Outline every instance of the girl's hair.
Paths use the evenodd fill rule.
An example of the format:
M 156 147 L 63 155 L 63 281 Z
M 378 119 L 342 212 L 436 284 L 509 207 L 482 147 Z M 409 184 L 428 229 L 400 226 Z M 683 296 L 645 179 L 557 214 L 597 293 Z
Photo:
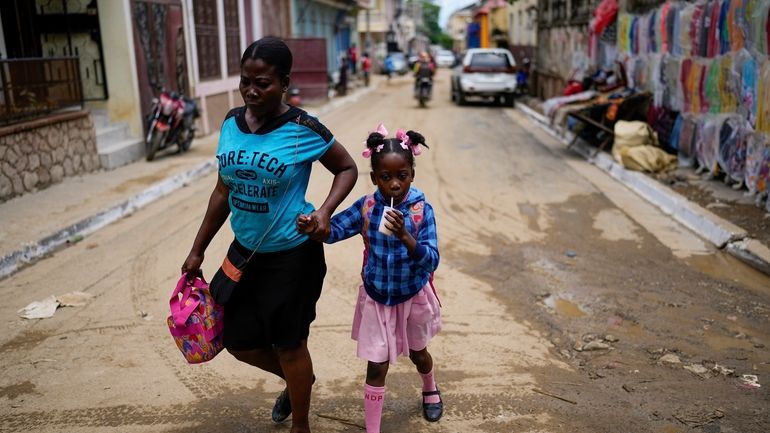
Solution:
M 266 63 L 273 66 L 276 73 L 282 78 L 287 77 L 291 71 L 293 61 L 293 57 L 289 48 L 284 41 L 278 38 L 268 36 L 257 40 L 247 47 L 243 54 L 241 61 L 241 66 L 249 59 L 255 60 L 260 59 Z
M 413 169 L 415 166 L 415 161 L 413 152 L 411 148 L 404 149 L 401 145 L 401 140 L 394 138 L 387 138 L 378 132 L 371 132 L 366 141 L 367 148 L 371 150 L 371 163 L 372 169 L 376 169 L 382 156 L 388 153 L 397 153 L 402 155 L 408 162 Z M 405 133 L 411 142 L 412 146 L 417 146 L 421 145 L 429 148 L 425 142 L 425 138 L 419 133 L 415 131 L 410 130 Z M 379 151 L 378 149 L 381 144 L 382 147 Z

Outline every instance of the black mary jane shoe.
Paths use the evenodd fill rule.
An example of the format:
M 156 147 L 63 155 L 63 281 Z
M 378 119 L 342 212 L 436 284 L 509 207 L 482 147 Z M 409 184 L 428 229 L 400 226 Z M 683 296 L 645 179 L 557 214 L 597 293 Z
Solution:
M 423 398 L 423 415 L 425 419 L 429 422 L 436 422 L 442 417 L 443 413 L 443 401 L 440 396 L 440 392 L 437 388 L 435 391 L 422 392 Z M 425 397 L 433 395 L 438 395 L 440 400 L 438 403 L 425 403 Z
M 289 396 L 288 387 L 286 387 L 279 395 L 277 398 L 271 413 L 271 418 L 274 423 L 280 423 L 286 420 L 292 412 L 291 404 Z M 314 374 L 312 377 L 312 384 L 314 384 L 316 378 Z

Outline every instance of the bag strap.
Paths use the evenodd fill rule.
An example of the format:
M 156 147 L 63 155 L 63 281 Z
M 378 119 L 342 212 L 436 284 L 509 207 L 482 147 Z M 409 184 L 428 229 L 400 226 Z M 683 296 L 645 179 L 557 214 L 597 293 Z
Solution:
M 292 174 L 287 183 L 286 187 L 276 210 L 276 212 L 271 222 L 259 240 L 255 248 L 239 270 L 245 269 L 248 264 L 256 253 L 269 232 L 271 231 L 277 221 L 278 218 L 285 199 L 288 194 L 288 190 L 297 172 L 296 166 L 298 158 L 299 132 L 297 132 L 295 136 L 295 147 L 293 167 L 294 168 Z M 295 120 L 298 126 L 300 125 L 300 116 L 297 116 L 296 120 Z
M 192 283 L 188 283 L 187 276 L 185 272 L 180 278 L 171 296 L 169 303 L 172 318 L 174 322 L 175 326 L 183 326 L 191 314 L 199 305 L 201 301 L 198 291 L 192 289 L 203 289 L 208 287 L 207 283 L 202 278 L 196 277 Z M 181 293 L 181 300 L 179 296 Z

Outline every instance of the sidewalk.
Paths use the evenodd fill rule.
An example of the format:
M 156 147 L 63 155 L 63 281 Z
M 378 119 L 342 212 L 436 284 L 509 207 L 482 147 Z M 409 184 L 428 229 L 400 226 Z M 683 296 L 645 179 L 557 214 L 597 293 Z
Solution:
M 79 242 L 85 236 L 107 225 L 131 214 L 150 203 L 165 196 L 195 180 L 214 172 L 216 168 L 215 153 L 219 134 L 214 133 L 195 140 L 189 151 L 181 155 L 168 151 L 161 152 L 153 162 L 139 161 L 108 171 L 103 170 L 81 176 L 65 178 L 63 182 L 37 192 L 24 195 L 0 204 L 0 281 L 24 266 L 71 243 Z M 352 89 L 346 96 L 333 99 L 322 105 L 301 107 L 314 116 L 320 116 L 344 104 L 352 102 L 376 89 L 381 80 L 373 80 L 369 87 Z
M 762 215 L 763 211 L 749 208 L 748 200 L 738 191 L 734 191 L 715 180 L 702 180 L 693 173 L 678 171 L 656 178 L 646 174 L 625 169 L 606 152 L 600 152 L 592 158 L 593 148 L 579 140 L 572 148 L 587 160 L 701 237 L 766 274 L 770 275 L 770 231 L 766 229 L 770 223 L 770 218 Z M 523 103 L 517 103 L 515 107 L 566 147 L 572 137 L 570 132 L 564 134 L 554 129 L 546 117 Z M 702 206 L 714 208 L 714 212 Z M 746 224 L 748 228 L 743 228 L 739 224 Z M 741 217 L 749 212 L 750 217 Z M 740 207 L 743 212 L 735 212 Z

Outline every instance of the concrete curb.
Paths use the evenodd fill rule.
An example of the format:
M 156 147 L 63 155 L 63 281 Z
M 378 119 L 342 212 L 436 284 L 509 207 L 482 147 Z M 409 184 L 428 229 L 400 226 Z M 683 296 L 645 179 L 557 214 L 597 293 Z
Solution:
M 24 267 L 68 244 L 77 242 L 83 237 L 96 231 L 135 212 L 141 208 L 163 197 L 195 180 L 216 170 L 217 162 L 213 158 L 184 172 L 156 183 L 139 193 L 106 209 L 59 230 L 38 240 L 28 243 L 22 248 L 0 257 L 0 281 Z M 332 111 L 346 104 L 354 102 L 378 88 L 380 84 L 376 84 L 331 101 L 321 106 L 317 110 L 307 109 L 309 113 L 317 117 Z
M 0 280 L 8 276 L 25 266 L 69 243 L 73 243 L 109 224 L 130 215 L 139 209 L 163 197 L 195 180 L 212 172 L 216 169 L 216 160 L 212 159 L 181 173 L 154 184 L 141 192 L 106 209 L 55 232 L 41 239 L 29 243 L 22 248 L 6 255 L 0 259 Z
M 677 221 L 718 248 L 723 250 L 770 276 L 770 249 L 757 240 L 750 238 L 745 230 L 713 213 L 642 173 L 628 170 L 614 160 L 611 155 L 601 152 L 592 157 L 592 149 L 578 141 L 572 148 L 593 164 Z M 562 133 L 551 126 L 547 118 L 524 104 L 517 104 L 516 108 L 533 120 L 545 131 L 566 146 L 574 136 L 568 130 Z

